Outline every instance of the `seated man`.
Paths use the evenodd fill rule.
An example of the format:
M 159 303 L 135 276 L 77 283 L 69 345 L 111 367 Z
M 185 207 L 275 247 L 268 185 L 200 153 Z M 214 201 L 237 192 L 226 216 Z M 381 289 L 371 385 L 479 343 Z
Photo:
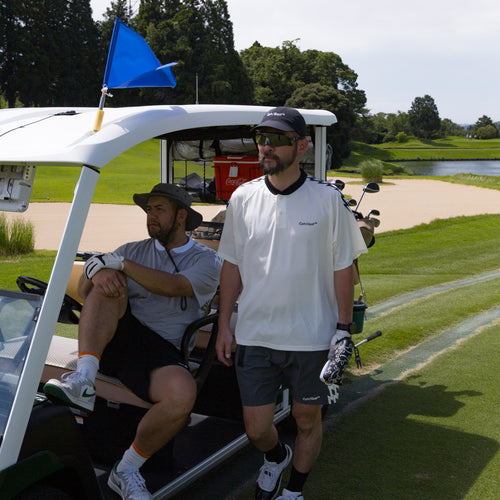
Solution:
M 79 293 L 84 299 L 79 326 L 79 357 L 76 371 L 64 374 L 60 380 L 51 379 L 44 386 L 45 393 L 60 399 L 77 408 L 93 411 L 95 399 L 95 378 L 98 370 L 104 374 L 117 377 L 137 395 L 153 404 L 139 423 L 133 443 L 113 468 L 107 484 L 124 499 L 151 498 L 139 470 L 147 459 L 172 439 L 184 426 L 196 399 L 196 384 L 186 365 L 179 349 L 186 326 L 203 315 L 218 286 L 221 262 L 213 250 L 191 239 L 186 233 L 201 224 L 202 216 L 191 208 L 191 197 L 187 192 L 173 185 L 157 184 L 150 193 L 135 194 L 133 200 L 147 213 L 147 226 L 150 239 L 124 244 L 113 253 L 94 256 L 87 261 L 79 285 Z

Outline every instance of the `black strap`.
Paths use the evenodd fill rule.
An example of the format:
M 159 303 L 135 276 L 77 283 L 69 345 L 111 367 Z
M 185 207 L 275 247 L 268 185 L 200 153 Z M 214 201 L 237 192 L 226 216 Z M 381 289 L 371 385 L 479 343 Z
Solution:
M 176 272 L 177 273 L 179 273 L 179 270 L 171 254 L 169 249 L 166 246 L 165 248 L 167 253 L 173 265 Z M 181 310 L 184 311 L 187 309 L 187 300 L 186 296 L 182 296 L 181 299 Z

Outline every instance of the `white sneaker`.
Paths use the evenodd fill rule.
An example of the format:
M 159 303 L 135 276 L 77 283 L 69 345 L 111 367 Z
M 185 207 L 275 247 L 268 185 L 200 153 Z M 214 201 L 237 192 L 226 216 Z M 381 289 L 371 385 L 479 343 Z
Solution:
M 116 462 L 112 469 L 112 470 L 108 479 L 108 486 L 124 500 L 147 500 L 152 499 L 150 492 L 146 489 L 145 481 L 137 468 L 128 468 L 121 472 L 117 472 L 116 468 L 119 462 Z
M 44 393 L 66 402 L 71 406 L 80 409 L 88 411 L 93 411 L 96 395 L 95 385 L 88 379 L 83 376 L 78 372 L 67 372 L 62 375 L 61 380 L 51 379 L 44 385 L 43 389 Z
M 282 495 L 276 498 L 276 500 L 304 500 L 304 498 L 301 493 L 291 492 L 285 488 L 286 489 L 283 489 Z
M 284 460 L 280 463 L 270 462 L 264 458 L 264 464 L 261 468 L 257 481 L 256 494 L 255 498 L 258 500 L 272 500 L 275 496 L 280 486 L 283 473 L 284 470 L 290 462 L 292 458 L 292 452 L 291 447 L 285 444 L 286 456 Z

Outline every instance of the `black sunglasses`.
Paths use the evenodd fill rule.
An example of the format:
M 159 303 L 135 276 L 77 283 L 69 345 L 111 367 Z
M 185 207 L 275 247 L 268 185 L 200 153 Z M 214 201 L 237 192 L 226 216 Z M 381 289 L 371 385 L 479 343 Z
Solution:
M 257 144 L 262 146 L 267 145 L 271 147 L 292 146 L 294 142 L 298 141 L 301 138 L 297 136 L 290 137 L 282 133 L 270 132 L 264 133 L 260 132 L 255 134 L 255 140 Z

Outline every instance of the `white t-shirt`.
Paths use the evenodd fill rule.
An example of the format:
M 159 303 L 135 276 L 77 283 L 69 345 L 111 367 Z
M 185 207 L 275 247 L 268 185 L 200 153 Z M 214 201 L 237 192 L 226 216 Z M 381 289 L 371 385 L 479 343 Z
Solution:
M 132 314 L 143 324 L 179 348 L 185 328 L 192 322 L 203 316 L 208 305 L 217 290 L 222 262 L 213 250 L 189 238 L 188 243 L 184 246 L 172 249 L 171 254 L 180 273 L 189 280 L 194 292 L 194 296 L 186 298 L 186 310 L 181 310 L 181 297 L 166 297 L 152 293 L 128 277 L 128 296 Z M 148 267 L 176 274 L 175 268 L 165 249 L 157 240 L 150 238 L 145 240 L 124 244 L 116 250 L 120 255 Z
M 227 209 L 224 228 L 218 252 L 223 259 L 238 265 L 243 285 L 238 307 L 238 316 L 235 333 L 237 343 L 241 345 L 266 347 L 279 350 L 312 351 L 328 349 L 338 318 L 333 276 L 335 271 L 349 267 L 356 258 L 367 249 L 353 214 L 339 190 L 331 183 L 324 182 L 303 173 L 299 181 L 282 193 L 277 192 L 264 176 L 244 184 L 233 193 Z

